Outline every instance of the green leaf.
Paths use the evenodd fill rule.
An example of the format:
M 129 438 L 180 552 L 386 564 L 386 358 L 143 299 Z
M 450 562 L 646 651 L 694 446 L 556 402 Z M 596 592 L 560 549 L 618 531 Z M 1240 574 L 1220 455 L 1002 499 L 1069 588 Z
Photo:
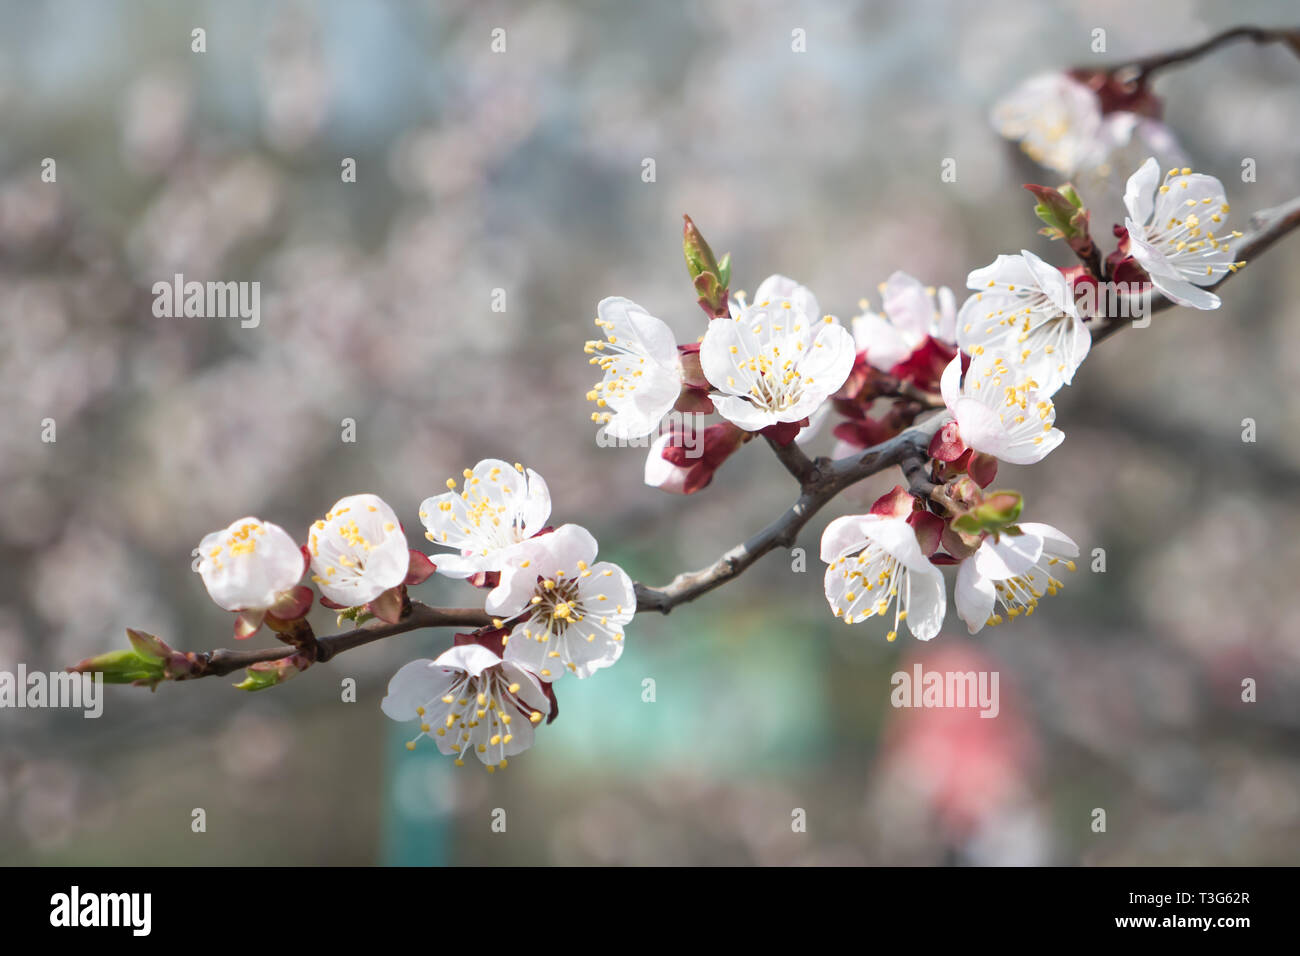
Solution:
M 277 673 L 264 671 L 256 671 L 251 667 L 246 670 L 245 679 L 233 686 L 237 689 L 248 691 L 263 690 L 283 682 Z
M 1039 200 L 1033 210 L 1037 217 L 1046 224 L 1047 228 L 1039 232 L 1053 239 L 1062 238 L 1076 240 L 1087 236 L 1088 213 L 1082 206 L 1082 201 L 1072 186 L 1068 183 L 1057 189 L 1031 184 L 1023 186 Z
M 987 495 L 982 503 L 953 519 L 951 523 L 954 529 L 967 534 L 1010 532 L 1015 523 L 1019 518 L 1023 508 L 1023 497 L 1019 492 L 1009 491 L 998 491 Z
M 339 612 L 337 616 L 337 623 L 339 627 L 343 626 L 344 622 L 351 622 L 358 626 L 373 618 L 375 616 L 368 611 L 364 605 L 345 609 Z
M 719 266 L 709 245 L 688 214 L 684 217 L 683 236 L 683 251 L 690 276 L 694 279 L 704 274 L 712 274 L 716 276 Z
M 234 686 L 238 689 L 249 691 L 263 690 L 283 683 L 298 675 L 309 666 L 310 661 L 300 653 L 280 659 L 255 663 L 247 667 L 245 679 Z
M 162 659 L 141 653 L 131 649 L 122 649 L 109 652 L 84 660 L 70 670 L 85 673 L 102 673 L 105 683 L 124 684 L 139 682 L 155 684 L 165 679 L 165 663 Z
M 718 263 L 716 272 L 719 282 L 723 288 L 729 288 L 730 284 L 730 275 L 731 271 L 730 254 L 726 253 Z

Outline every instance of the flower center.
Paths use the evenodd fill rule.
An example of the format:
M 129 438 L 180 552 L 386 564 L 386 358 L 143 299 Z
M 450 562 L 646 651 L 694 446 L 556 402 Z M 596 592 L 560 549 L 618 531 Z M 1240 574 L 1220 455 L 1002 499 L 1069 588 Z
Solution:
M 450 739 L 450 749 L 457 752 L 456 766 L 463 766 L 465 754 L 472 746 L 491 772 L 507 766 L 506 747 L 514 739 L 511 727 L 514 716 L 523 715 L 533 724 L 539 723 L 544 715 L 528 706 L 519 696 L 520 684 L 510 683 L 498 665 L 487 669 L 475 678 L 462 673 L 445 696 L 432 699 L 416 710 L 421 722 L 419 734 L 406 745 L 412 751 L 419 740 L 427 735 Z
M 1061 564 L 1071 571 L 1076 569 L 1075 561 L 1052 556 L 1048 556 L 1026 574 L 994 582 L 996 601 L 1006 612 L 1008 618 L 1016 618 L 1022 613 L 1031 615 L 1043 596 L 1054 596 L 1065 584 L 1053 575 L 1051 569 Z M 985 623 L 995 625 L 1003 622 L 1002 616 L 995 611 Z
M 512 509 L 508 503 L 501 503 L 483 490 L 482 479 L 467 468 L 463 473 L 465 486 L 459 495 L 464 506 L 464 518 L 457 515 L 451 501 L 441 501 L 438 506 L 441 511 L 450 515 L 450 520 L 456 529 L 479 545 L 478 553 L 482 555 L 517 544 L 528 537 L 524 529 L 524 516 L 516 509 Z M 493 467 L 487 474 L 490 485 L 499 487 L 504 496 L 512 495 L 511 485 L 499 483 L 500 467 Z M 447 482 L 448 489 L 455 490 L 455 479 L 449 478 Z M 437 539 L 430 531 L 425 537 L 437 544 Z M 516 469 L 522 473 L 522 466 L 516 465 Z M 448 535 L 443 531 L 444 541 Z
M 538 578 L 537 588 L 531 601 L 535 616 L 545 627 L 545 635 L 562 635 L 569 626 L 582 621 L 585 616 L 585 610 L 579 600 L 578 579 L 563 580 L 562 572 L 554 579 Z
M 845 566 L 842 574 L 847 582 L 844 607 L 832 606 L 835 616 L 843 614 L 845 622 L 850 624 L 866 620 L 871 617 L 887 615 L 892 605 L 895 613 L 893 627 L 885 636 L 890 643 L 896 640 L 899 623 L 907 618 L 907 606 L 910 595 L 910 580 L 907 568 L 893 556 L 872 542 L 860 553 L 839 560 L 831 565 L 832 570 Z M 865 598 L 869 592 L 873 599 L 866 603 L 861 613 L 854 619 L 853 610 L 856 603 Z
M 265 528 L 251 521 L 240 526 L 236 531 L 232 532 L 226 543 L 232 556 L 238 556 L 253 553 L 256 549 L 256 539 L 252 536 L 265 534 Z M 217 555 L 221 549 L 217 549 Z
M 1045 435 L 1053 429 L 1054 403 L 1049 399 L 1038 399 L 1035 394 L 1039 384 L 1031 378 L 1011 385 L 1003 385 L 1003 377 L 1011 374 L 1002 357 L 997 357 L 983 373 L 987 383 L 977 379 L 972 382 L 972 388 L 980 399 L 994 409 L 1007 427 L 1014 432 L 1042 431 L 1032 439 L 1035 444 L 1042 444 Z M 1036 416 L 1042 426 L 1031 420 L 1031 416 Z
M 790 303 L 786 301 L 781 304 L 790 314 L 779 323 L 777 317 L 769 315 L 759 319 L 750 329 L 755 336 L 762 336 L 764 321 L 772 322 L 772 332 L 783 334 L 782 338 L 763 345 L 756 355 L 747 351 L 742 357 L 738 346 L 733 346 L 737 369 L 753 373 L 754 380 L 745 396 L 757 406 L 771 412 L 781 412 L 797 404 L 803 395 L 805 387 L 813 384 L 813 380 L 800 371 L 798 364 L 803 357 L 805 342 L 797 336 L 804 331 L 801 313 L 793 311 Z M 734 388 L 737 382 L 730 376 L 727 383 Z M 785 323 L 790 323 L 789 333 Z
M 1214 236 L 1214 226 L 1222 223 L 1222 217 L 1231 210 L 1227 202 L 1215 203 L 1213 196 L 1199 199 L 1187 199 L 1183 201 L 1185 210 L 1182 216 L 1171 216 L 1163 225 L 1158 221 L 1152 222 L 1147 235 L 1148 241 L 1161 246 L 1164 253 L 1171 258 L 1184 257 L 1203 253 L 1207 245 L 1214 251 L 1227 252 L 1229 243 Z M 1191 168 L 1171 169 L 1159 189 L 1160 194 L 1177 196 L 1179 187 L 1188 189 Z M 1234 230 L 1229 236 L 1236 239 L 1242 235 Z M 1208 217 L 1208 230 L 1202 216 Z

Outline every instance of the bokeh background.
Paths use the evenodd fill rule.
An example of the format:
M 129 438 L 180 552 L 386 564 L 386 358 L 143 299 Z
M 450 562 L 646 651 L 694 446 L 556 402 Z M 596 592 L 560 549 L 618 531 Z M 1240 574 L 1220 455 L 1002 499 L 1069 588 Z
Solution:
M 581 350 L 600 296 L 629 295 L 690 339 L 704 331 L 679 253 L 680 215 L 689 211 L 719 251 L 732 251 L 736 289 L 779 270 L 813 287 L 826 310 L 846 316 L 896 268 L 960 290 L 968 270 L 1025 247 L 1066 265 L 1068 254 L 1039 237 L 1022 181 L 1053 182 L 989 129 L 986 112 L 996 97 L 1038 69 L 1108 64 L 1195 41 L 1226 25 L 1294 20 L 1290 2 L 650 2 L 6 2 L 0 15 L 0 669 L 52 669 L 124 644 L 123 627 L 139 626 L 188 651 L 230 645 L 230 617 L 210 603 L 189 561 L 200 536 L 248 513 L 300 530 L 340 496 L 364 490 L 382 494 L 415 529 L 417 503 L 482 456 L 521 460 L 547 476 L 557 519 L 589 525 L 607 556 L 650 584 L 703 564 L 774 517 L 794 497 L 788 476 L 760 444 L 727 464 L 707 492 L 682 500 L 642 485 L 643 450 L 598 448 L 584 395 L 594 377 Z M 594 679 L 560 684 L 561 717 L 503 775 L 452 767 L 429 747 L 409 755 L 377 704 L 401 663 L 440 651 L 450 634 L 416 633 L 351 652 L 278 689 L 248 696 L 220 678 L 158 689 L 110 688 L 101 720 L 55 711 L 0 711 L 0 861 L 7 863 L 1113 864 L 1290 863 L 1300 855 L 1300 618 L 1293 609 L 1299 556 L 1300 238 L 1290 238 L 1228 286 L 1218 312 L 1171 311 L 1100 346 L 1057 402 L 1066 444 L 1034 469 L 1004 468 L 1000 483 L 1024 489 L 1033 515 L 1106 552 L 1106 573 L 1081 568 L 1032 618 L 969 638 L 956 618 L 930 646 L 833 621 L 824 602 L 815 545 L 822 526 L 893 484 L 885 475 L 838 502 L 805 531 L 806 573 L 774 553 L 730 586 L 666 617 L 637 618 L 623 660 Z M 1160 78 L 1168 118 L 1197 169 L 1224 179 L 1236 219 L 1300 193 L 1300 59 L 1244 43 Z M 891 709 L 889 676 L 919 659 L 929 668 L 998 670 L 1002 716 Z M 152 317 L 150 285 L 179 271 L 188 279 L 261 281 L 262 323 Z M 482 594 L 438 579 L 415 590 L 429 602 L 470 604 Z M 1122 178 L 1084 198 L 1114 209 Z M 57 184 L 39 181 L 42 158 L 57 160 Z M 340 701 L 342 678 L 358 680 L 357 703 Z M 206 28 L 207 53 L 190 52 L 192 28 Z M 1242 678 L 1258 681 L 1258 702 L 1240 701 Z M 1242 158 L 1257 160 L 1257 182 L 1240 182 Z M 340 182 L 344 157 L 357 160 L 357 183 Z M 207 810 L 207 833 L 190 832 L 194 807 Z M 956 159 L 957 182 L 940 182 L 942 159 Z M 357 442 L 340 442 L 342 419 L 357 421 Z M 507 810 L 507 833 L 491 832 L 493 809 Z M 57 442 L 39 440 L 44 418 L 56 419 Z M 1107 30 L 1108 53 L 1091 52 L 1096 27 Z M 1258 442 L 1240 440 L 1245 417 L 1257 421 Z M 793 29 L 806 30 L 807 53 L 791 52 Z M 793 809 L 807 811 L 807 833 L 792 833 Z M 1096 807 L 1107 810 L 1107 833 L 1089 828 Z M 507 311 L 491 311 L 492 290 L 506 289 Z

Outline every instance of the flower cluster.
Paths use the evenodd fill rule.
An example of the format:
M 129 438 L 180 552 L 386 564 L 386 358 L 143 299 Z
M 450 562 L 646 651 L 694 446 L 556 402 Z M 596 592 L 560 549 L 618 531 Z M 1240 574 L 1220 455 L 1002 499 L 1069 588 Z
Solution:
M 952 289 L 927 287 L 907 273 L 896 272 L 880 285 L 881 311 L 874 312 L 865 298 L 858 303 L 863 311 L 852 320 L 856 354 L 853 370 L 834 400 L 834 408 L 846 419 L 833 428 L 837 438 L 836 457 L 841 457 L 891 438 L 909 425 L 921 407 L 898 401 L 909 390 L 933 394 L 944 370 L 957 353 L 956 302 Z
M 1019 495 L 1004 492 L 986 496 L 980 505 L 947 522 L 923 506 L 899 485 L 874 504 L 868 514 L 843 516 L 828 524 L 821 541 L 821 560 L 827 564 L 824 581 L 825 595 L 834 615 L 850 625 L 878 617 L 892 622 L 885 639 L 894 641 L 903 622 L 920 641 L 937 637 L 945 618 L 947 603 L 941 565 L 958 565 L 955 589 L 956 610 L 971 634 L 1023 614 L 1032 614 L 1042 596 L 1056 594 L 1064 583 L 1057 575 L 1062 569 L 1075 570 L 1076 544 L 1065 534 L 1047 524 L 1015 522 L 1020 510 Z
M 540 474 L 517 463 L 485 458 L 421 501 L 417 513 L 433 554 L 411 548 L 397 512 L 374 493 L 343 496 L 297 538 L 278 525 L 249 515 L 201 538 L 193 564 L 215 604 L 234 615 L 234 637 L 247 640 L 265 625 L 289 648 L 279 652 L 184 652 L 143 631 L 128 630 L 131 647 L 86 660 L 72 669 L 145 686 L 246 669 L 242 689 L 272 687 L 356 644 L 447 621 L 470 622 L 442 654 L 405 663 L 390 680 L 380 708 L 393 720 L 416 724 L 409 750 L 426 739 L 461 766 L 471 756 L 493 773 L 533 745 L 536 732 L 558 716 L 557 682 L 587 679 L 619 661 L 639 602 L 664 611 L 709 591 L 794 535 L 816 511 L 854 482 L 897 464 L 907 478 L 861 512 L 829 521 L 820 538 L 824 596 L 833 617 L 850 626 L 881 619 L 888 643 L 905 630 L 922 642 L 940 635 L 951 603 L 970 634 L 1035 612 L 1041 599 L 1060 592 L 1081 551 L 1076 541 L 1049 523 L 1023 521 L 1024 496 L 994 485 L 1001 467 L 1035 465 L 1065 442 L 1054 401 L 1076 383 L 1096 337 L 1141 314 L 1157 292 L 1172 304 L 1216 310 L 1218 283 L 1241 267 L 1225 189 L 1217 178 L 1129 154 L 1134 147 L 1169 158 L 1179 152 L 1147 83 L 1152 60 L 1135 69 L 1044 74 L 1028 80 L 993 108 L 992 123 L 1037 162 L 1064 175 L 1109 178 L 1111 171 L 1134 169 L 1121 196 L 1115 188 L 1114 248 L 1105 254 L 1092 233 L 1091 216 L 1075 184 L 1028 185 L 1044 236 L 1071 250 L 1077 264 L 1061 267 L 1023 247 L 966 273 L 964 297 L 897 270 L 878 285 L 879 308 L 863 298 L 847 324 L 825 311 L 811 289 L 783 274 L 768 275 L 751 296 L 731 289 L 731 256 L 716 257 L 689 216 L 683 227 L 683 253 L 703 320 L 681 344 L 668 323 L 629 298 L 609 295 L 596 304 L 597 335 L 584 348 L 601 377 L 587 392 L 600 443 L 648 446 L 644 483 L 674 494 L 697 494 L 710 486 L 722 466 L 760 434 L 799 484 L 800 498 L 780 519 L 700 572 L 681 574 L 663 589 L 641 588 L 620 566 L 599 558 L 597 540 L 578 523 L 551 524 L 551 492 Z M 481 592 L 481 609 L 435 609 L 413 602 L 407 591 L 437 573 Z M 317 639 L 306 618 L 317 600 L 365 634 Z M 802 449 L 832 415 L 833 457 L 813 459 Z M 1252 245 L 1259 248 L 1278 234 L 1261 226 Z
M 456 551 L 434 555 L 439 572 L 489 589 L 484 610 L 495 617 L 493 626 L 457 636 L 456 645 L 435 660 L 414 660 L 395 675 L 381 707 L 395 720 L 419 719 L 419 732 L 408 748 L 431 736 L 442 753 L 455 754 L 458 765 L 471 750 L 490 772 L 507 765 L 507 758 L 532 746 L 534 725 L 559 713 L 551 684 L 568 672 L 582 679 L 616 662 L 624 650 L 624 628 L 637 611 L 632 579 L 616 564 L 596 561 L 597 543 L 588 530 L 572 523 L 550 528 L 551 503 L 547 484 L 537 472 L 490 458 L 463 472 L 461 482 L 448 478 L 448 491 L 425 500 L 418 511 L 429 541 Z M 648 317 L 623 307 L 622 319 L 646 329 Z
M 206 535 L 199 544 L 197 569 L 212 599 L 223 608 L 236 613 L 235 638 L 251 637 L 265 621 L 280 632 L 305 617 L 314 599 L 311 589 L 297 584 L 308 569 L 320 592 L 322 605 L 337 609 L 360 609 L 391 624 L 400 618 L 404 585 L 424 581 L 435 568 L 426 556 L 409 549 L 395 512 L 380 498 L 369 493 L 344 497 L 306 530 L 306 544 L 300 545 L 280 526 L 251 517 L 238 520 L 225 529 Z
M 1174 302 L 1213 309 L 1220 301 L 1207 289 L 1239 266 L 1230 248 L 1241 234 L 1225 229 L 1229 208 L 1220 181 L 1180 167 L 1163 174 L 1152 157 L 1131 176 L 1123 198 L 1128 214 L 1104 263 L 1089 231 L 1089 215 L 1073 187 L 1031 186 L 1048 237 L 1065 239 L 1084 264 L 1061 269 L 1025 249 L 969 272 L 966 301 L 898 271 L 881 284 L 879 312 L 864 301 L 849 327 L 824 313 L 812 291 L 782 274 L 767 277 L 750 298 L 729 292 L 730 259 L 716 260 L 689 218 L 683 235 L 686 258 L 707 323 L 695 342 L 680 346 L 666 323 L 626 297 L 601 299 L 596 322 L 605 335 L 585 347 L 604 376 L 587 395 L 598 407 L 592 418 L 615 442 L 649 442 L 646 484 L 686 495 L 708 487 L 719 467 L 757 434 L 780 446 L 808 439 L 829 410 L 839 412 L 838 449 L 850 457 L 899 433 L 928 411 L 937 411 L 919 480 L 897 486 L 863 513 L 830 521 L 821 538 L 825 596 L 834 616 L 850 626 L 881 617 L 893 642 L 904 626 L 918 639 L 931 640 L 943 627 L 948 605 L 943 566 L 956 565 L 954 607 L 971 634 L 1035 610 L 1041 597 L 1057 593 L 1080 550 L 1070 537 L 1048 524 L 1021 522 L 1022 495 L 989 489 L 1001 464 L 1036 464 L 1062 443 L 1053 396 L 1073 383 L 1090 349 L 1094 325 L 1111 317 L 1097 294 L 1103 284 L 1123 283 L 1140 298 L 1154 288 Z M 599 559 L 595 537 L 577 523 L 552 527 L 550 490 L 541 475 L 518 464 L 486 458 L 422 502 L 417 512 L 435 555 L 411 550 L 396 512 L 374 494 L 347 495 L 309 527 L 302 545 L 277 525 L 249 516 L 202 538 L 196 567 L 214 601 L 235 615 L 235 637 L 246 638 L 266 623 L 297 650 L 290 658 L 251 666 L 244 686 L 255 689 L 283 681 L 313 664 L 316 646 L 305 620 L 316 594 L 298 581 L 306 574 L 341 620 L 397 625 L 413 611 L 406 589 L 437 573 L 484 590 L 484 627 L 458 635 L 445 654 L 408 663 L 393 678 L 381 707 L 392 719 L 419 723 L 411 748 L 426 736 L 460 764 L 470 752 L 492 771 L 532 745 L 535 728 L 558 714 L 553 685 L 567 674 L 583 680 L 619 660 L 637 604 L 636 585 L 619 566 Z M 673 410 L 720 419 L 710 424 L 666 419 Z M 165 666 L 184 671 L 194 663 L 167 649 Z
M 625 297 L 608 297 L 598 303 L 596 323 L 605 333 L 605 340 L 588 340 L 585 350 L 605 375 L 586 396 L 600 408 L 591 419 L 603 427 L 606 437 L 618 440 L 641 439 L 654 433 L 672 409 L 701 416 L 715 412 L 723 421 L 707 426 L 673 422 L 651 445 L 645 469 L 645 483 L 673 493 L 690 494 L 707 487 L 721 464 L 757 433 L 787 445 L 812 424 L 810 420 L 844 384 L 852 370 L 856 352 L 853 336 L 833 315 L 822 315 L 813 292 L 788 277 L 773 274 L 759 285 L 751 303 L 743 293 L 719 292 L 726 308 L 710 309 L 707 327 L 697 343 L 679 346 L 667 324 Z M 686 232 L 689 241 L 694 227 L 688 220 Z
M 309 527 L 302 547 L 279 526 L 248 517 L 202 539 L 198 570 L 215 603 L 236 614 L 236 638 L 250 637 L 265 620 L 299 649 L 294 668 L 248 687 L 268 686 L 304 670 L 313 660 L 310 641 L 302 644 L 301 628 L 315 596 L 298 582 L 309 567 L 323 605 L 344 612 L 338 617 L 360 623 L 371 617 L 395 625 L 411 612 L 406 587 L 421 583 L 435 572 L 488 589 L 484 612 L 496 618 L 491 626 L 456 636 L 455 645 L 435 660 L 413 660 L 394 675 L 381 709 L 396 721 L 419 720 L 419 732 L 408 748 L 427 735 L 459 764 L 470 751 L 492 772 L 532 744 L 534 727 L 559 712 L 550 684 L 568 672 L 581 679 L 615 663 L 623 651 L 624 627 L 637 611 L 632 579 L 614 563 L 596 561 L 597 543 L 590 533 L 578 525 L 548 526 L 552 503 L 546 483 L 537 472 L 493 458 L 463 471 L 463 480 L 448 479 L 448 491 L 425 499 L 418 511 L 429 541 L 452 550 L 429 556 L 409 548 L 399 519 L 387 502 L 370 493 L 344 497 Z
M 946 416 L 929 444 L 929 477 L 937 490 L 923 498 L 898 487 L 877 501 L 868 514 L 843 516 L 827 526 L 822 539 L 826 597 L 834 615 L 849 624 L 893 616 L 887 639 L 895 640 L 902 622 L 922 641 L 936 637 L 945 615 L 946 594 L 939 566 L 956 564 L 955 608 L 971 632 L 1034 611 L 1041 597 L 1058 593 L 1062 570 L 1074 570 L 1078 547 L 1068 536 L 1047 524 L 1019 522 L 1022 500 L 1017 492 L 986 491 L 1000 463 L 1030 466 L 1062 444 L 1065 434 L 1056 427 L 1055 394 L 1071 383 L 1091 348 L 1093 323 L 1109 318 L 1099 289 L 1105 284 L 1122 287 L 1130 302 L 1140 303 L 1152 287 L 1177 304 L 1214 309 L 1220 300 L 1205 288 L 1244 264 L 1233 259 L 1230 246 L 1242 233 L 1226 231 L 1228 204 L 1219 180 L 1176 167 L 1162 177 L 1152 157 L 1129 178 L 1124 198 L 1129 218 L 1114 230 L 1120 241 L 1103 266 L 1088 231 L 1088 214 L 1073 187 L 1032 187 L 1047 236 L 1064 239 L 1091 266 L 1056 268 L 1028 250 L 1002 256 L 967 275 L 970 294 L 951 321 L 951 300 L 898 273 L 882 286 L 884 309 L 855 320 L 861 370 L 835 400 L 846 419 L 835 431 L 850 447 L 868 447 L 911 425 L 921 408 L 916 394 L 941 347 L 951 349 L 937 385 Z
M 696 344 L 680 347 L 665 323 L 626 298 L 601 300 L 596 321 L 607 338 L 586 343 L 605 376 L 587 396 L 604 410 L 592 416 L 614 438 L 643 438 L 654 432 L 671 409 L 715 412 L 723 421 L 706 426 L 674 422 L 652 442 L 644 476 L 648 485 L 687 495 L 707 488 L 719 466 L 757 433 L 782 446 L 808 437 L 829 408 L 838 413 L 836 458 L 846 458 L 897 435 L 929 409 L 944 409 L 927 450 L 927 492 L 896 487 L 865 514 L 839 517 L 826 528 L 821 541 L 825 595 L 833 614 L 848 625 L 892 615 L 891 642 L 904 623 L 915 637 L 928 641 L 941 630 L 948 601 L 941 566 L 956 565 L 956 610 L 971 632 L 1035 610 L 1039 599 L 1062 588 L 1061 569 L 1073 570 L 1078 548 L 1068 536 L 1046 524 L 1019 522 L 1023 501 L 1018 492 L 989 490 L 1001 463 L 1022 466 L 1039 462 L 1063 442 L 1053 397 L 1073 382 L 1092 345 L 1092 326 L 1111 317 L 1101 287 L 1121 287 L 1127 303 L 1140 306 L 1153 288 L 1178 303 L 1213 309 L 1219 300 L 1205 288 L 1240 266 L 1229 247 L 1240 234 L 1225 231 L 1228 206 L 1220 181 L 1178 167 L 1161 178 L 1153 157 L 1132 174 L 1123 197 L 1128 213 L 1115 250 L 1103 260 L 1089 231 L 1089 213 L 1074 187 L 1030 186 L 1048 238 L 1063 239 L 1083 264 L 1057 268 L 1029 250 L 1003 255 L 966 276 L 969 294 L 959 308 L 954 294 L 897 271 L 881 284 L 879 311 L 864 300 L 849 329 L 822 311 L 812 291 L 781 274 L 762 281 L 753 299 L 729 293 L 730 259 L 716 260 L 689 217 L 684 232 L 684 253 L 709 324 Z M 1028 151 L 1055 168 L 1072 170 L 1155 115 L 1157 103 L 1122 91 L 1105 77 L 1056 76 L 1034 79 L 996 111 L 1005 129 L 1023 138 Z M 528 653 L 518 659 L 547 681 L 569 669 L 581 677 L 617 656 L 617 642 L 600 626 L 586 631 L 587 647 L 556 629 L 590 607 L 572 573 L 594 559 L 594 542 L 573 533 L 559 550 L 570 553 L 565 575 L 548 568 L 540 587 L 530 568 L 505 559 L 488 606 L 495 613 L 520 615 L 530 600 L 536 611 L 522 634 Z M 1050 130 L 1021 122 L 1025 115 L 1052 122 Z

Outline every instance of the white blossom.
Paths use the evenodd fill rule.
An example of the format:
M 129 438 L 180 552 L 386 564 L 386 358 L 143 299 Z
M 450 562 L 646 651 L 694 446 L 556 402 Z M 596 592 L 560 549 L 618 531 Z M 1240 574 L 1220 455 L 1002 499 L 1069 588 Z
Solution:
M 1109 175 L 1113 163 L 1129 144 L 1140 142 L 1159 152 L 1179 153 L 1178 145 L 1168 127 L 1159 120 L 1125 110 L 1103 112 L 1101 100 L 1094 90 L 1066 74 L 1054 72 L 1031 76 L 995 104 L 990 117 L 992 125 L 1002 136 L 1019 142 L 1023 151 L 1038 164 L 1069 177 L 1085 172 Z
M 880 286 L 882 301 L 881 314 L 867 310 L 852 319 L 852 329 L 857 350 L 865 353 L 867 362 L 878 370 L 886 372 L 905 360 L 930 337 L 950 345 L 957 343 L 955 297 L 948 287 L 929 288 L 908 274 L 898 271 Z
M 791 301 L 792 305 L 806 316 L 815 317 L 821 314 L 818 301 L 810 289 L 795 280 L 780 274 L 774 274 L 769 276 L 760 283 L 753 297 L 753 302 L 761 302 L 774 299 Z M 729 308 L 732 319 L 738 318 L 748 304 L 744 292 L 739 292 L 729 302 Z
M 851 334 L 830 315 L 820 320 L 804 312 L 797 298 L 764 298 L 742 309 L 737 318 L 711 320 L 699 353 L 704 375 L 716 391 L 710 395 L 718 413 L 745 431 L 757 431 L 773 424 L 798 422 L 812 415 L 825 400 L 842 386 L 851 371 L 857 353 Z
M 886 639 L 895 641 L 900 623 L 905 621 L 915 638 L 928 641 L 939 633 L 946 611 L 946 597 L 942 573 L 925 556 L 912 526 L 903 518 L 871 514 L 843 516 L 832 521 L 822 533 L 820 559 L 828 564 L 824 579 L 825 595 L 834 614 L 850 625 L 877 616 L 887 619 L 893 607 L 893 624 Z
M 1168 170 L 1162 181 L 1157 160 L 1152 156 L 1129 178 L 1123 200 L 1129 213 L 1126 222 L 1132 256 L 1147 271 L 1155 288 L 1177 304 L 1203 309 L 1219 308 L 1220 297 L 1200 286 L 1212 285 L 1245 263 L 1234 261 L 1230 247 L 1242 234 L 1227 230 L 1225 223 L 1230 209 L 1222 183 L 1216 177 L 1194 173 L 1187 167 Z
M 568 523 L 521 546 L 501 570 L 499 585 L 488 595 L 485 610 L 499 618 L 510 620 L 526 615 L 524 620 L 516 624 L 506 643 L 504 658 L 525 667 L 546 681 L 558 680 L 567 671 L 582 679 L 616 662 L 624 650 L 624 627 L 637 612 L 633 582 L 623 569 L 609 562 L 596 562 L 597 543 L 587 529 Z
M 941 379 L 941 392 L 948 409 L 956 420 L 961 439 L 967 446 L 1012 464 L 1031 464 L 1041 460 L 1064 440 L 1064 433 L 1054 427 L 1055 411 L 1053 401 L 1035 388 L 1032 381 L 1019 378 L 1001 356 L 976 356 L 963 379 L 959 353 L 946 368 Z
M 1003 622 L 1002 610 L 1012 619 L 1022 613 L 1032 614 L 1042 596 L 1055 594 L 1064 585 L 1057 575 L 1064 568 L 1074 572 L 1078 548 L 1074 541 L 1051 525 L 1038 523 L 1023 523 L 1018 526 L 1019 534 L 1002 533 L 986 537 L 974 553 L 961 562 L 955 584 L 954 595 L 957 612 L 973 635 L 987 624 L 994 625 Z
M 472 469 L 464 469 L 462 490 L 456 492 L 456 479 L 447 479 L 449 491 L 425 499 L 420 506 L 419 516 L 426 529 L 426 538 L 432 543 L 457 549 L 455 553 L 445 553 L 432 556 L 438 572 L 452 578 L 466 578 L 476 573 L 498 570 L 517 546 L 544 528 L 552 510 L 548 487 L 540 474 L 519 464 L 511 465 L 499 459 L 484 459 Z
M 227 611 L 264 611 L 277 603 L 284 592 L 294 587 L 305 571 L 301 548 L 284 529 L 277 525 L 252 517 L 238 519 L 225 529 L 206 535 L 199 544 L 200 556 L 199 573 L 213 601 Z
M 314 581 L 326 599 L 345 607 L 362 606 L 405 580 L 410 563 L 410 555 L 405 536 L 393 511 L 383 500 L 372 494 L 357 494 L 340 499 L 323 518 L 316 521 L 308 530 L 308 544 Z
M 1041 394 L 1050 396 L 1070 381 L 1089 351 L 1092 337 L 1076 305 L 1070 285 L 1063 273 L 1026 249 L 1019 255 L 1001 255 L 991 264 L 968 274 L 968 288 L 978 291 L 964 302 L 957 319 L 957 339 L 961 349 L 976 357 L 988 353 L 1003 356 L 1019 377 L 1033 381 Z
M 675 338 L 667 325 L 631 300 L 621 297 L 607 297 L 598 303 L 596 323 L 605 333 L 605 340 L 589 340 L 584 351 L 595 356 L 589 361 L 601 368 L 605 376 L 586 396 L 600 408 L 609 410 L 592 413 L 592 420 L 603 425 L 608 436 L 624 440 L 639 438 L 650 434 L 676 402 L 682 390 L 682 368 Z
M 477 643 L 454 646 L 435 660 L 421 659 L 405 664 L 390 681 L 381 709 L 390 718 L 399 721 L 419 720 L 419 733 L 406 747 L 413 750 L 420 738 L 431 737 L 442 754 L 455 755 L 457 765 L 462 765 L 466 752 L 473 752 L 489 771 L 507 767 L 507 758 L 529 749 L 533 743 L 535 726 L 551 713 L 552 705 L 536 676 Z

